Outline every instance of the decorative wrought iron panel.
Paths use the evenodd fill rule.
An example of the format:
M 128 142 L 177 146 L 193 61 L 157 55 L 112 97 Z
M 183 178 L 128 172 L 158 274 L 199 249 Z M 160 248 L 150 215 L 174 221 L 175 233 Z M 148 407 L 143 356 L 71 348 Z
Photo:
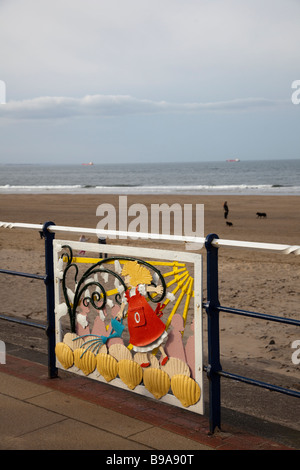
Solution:
M 57 367 L 149 397 L 202 414 L 204 413 L 203 387 L 202 308 L 202 255 L 195 253 L 112 245 L 103 245 L 65 240 L 54 240 L 55 309 L 56 329 L 56 353 Z

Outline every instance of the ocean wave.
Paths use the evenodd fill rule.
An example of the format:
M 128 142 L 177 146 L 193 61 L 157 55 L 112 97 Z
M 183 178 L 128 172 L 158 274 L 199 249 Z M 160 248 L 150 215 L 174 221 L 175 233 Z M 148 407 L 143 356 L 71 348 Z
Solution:
M 12 185 L 6 184 L 8 185 L 4 185 L 0 186 L 0 190 L 9 190 L 24 191 L 22 190 L 29 191 L 42 190 L 49 191 L 53 190 L 74 189 L 82 188 L 82 186 L 80 185 Z
M 104 188 L 137 188 L 143 185 L 129 184 L 108 184 L 104 186 L 98 186 L 87 184 L 86 184 L 81 186 L 84 188 L 95 188 L 99 189 Z
M 255 184 L 199 185 L 136 185 L 131 184 L 129 185 L 122 184 L 118 185 L 61 185 L 0 185 L 0 191 L 2 194 L 9 193 L 29 193 L 42 194 L 52 193 L 67 194 L 151 194 L 242 194 L 291 194 L 300 195 L 300 186 L 281 185 Z

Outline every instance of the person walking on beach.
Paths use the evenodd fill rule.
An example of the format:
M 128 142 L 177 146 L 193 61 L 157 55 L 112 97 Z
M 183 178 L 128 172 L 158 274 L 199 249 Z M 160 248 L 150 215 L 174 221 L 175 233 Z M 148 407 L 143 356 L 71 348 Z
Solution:
M 224 218 L 227 219 L 228 214 L 229 210 L 228 205 L 226 200 L 223 205 L 224 211 Z

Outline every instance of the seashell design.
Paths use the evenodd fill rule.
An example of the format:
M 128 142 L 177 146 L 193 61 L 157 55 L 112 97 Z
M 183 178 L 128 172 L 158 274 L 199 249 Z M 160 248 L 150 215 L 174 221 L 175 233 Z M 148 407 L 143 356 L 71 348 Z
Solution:
M 134 355 L 133 360 L 136 362 L 140 365 L 146 362 L 150 362 L 149 353 L 145 359 L 145 354 L 143 353 L 138 352 Z
M 132 360 L 124 359 L 118 363 L 118 372 L 119 376 L 124 383 L 132 390 L 138 385 L 139 385 L 142 379 L 143 374 L 141 366 Z
M 167 373 L 160 369 L 154 368 L 148 368 L 144 369 L 143 376 L 143 381 L 145 386 L 150 393 L 157 399 L 159 399 L 165 395 L 169 391 L 171 381 Z
M 117 378 L 116 377 L 118 373 L 118 363 L 116 359 L 110 355 L 104 353 L 100 353 L 96 355 L 97 363 L 97 368 L 98 372 L 102 375 L 107 382 L 109 382 L 115 378 Z
M 99 350 L 99 353 L 108 354 L 108 352 L 106 344 L 105 344 L 101 346 Z
M 62 342 L 60 342 L 56 344 L 55 349 L 55 353 L 57 358 L 63 367 L 66 369 L 70 368 L 73 365 L 74 361 L 74 357 L 72 349 L 66 344 Z
M 82 348 L 79 348 L 74 351 L 74 362 L 75 366 L 82 370 L 82 372 L 86 375 L 88 375 L 94 371 L 96 367 L 96 356 L 92 353 L 89 351 Z
M 170 357 L 167 362 L 164 366 L 161 366 L 161 369 L 166 372 L 169 376 L 171 378 L 175 375 L 185 375 L 189 377 L 190 377 L 190 370 L 188 365 L 184 362 L 178 358 L 172 357 Z
M 78 348 L 80 348 L 83 342 L 84 341 L 80 338 L 77 337 L 79 336 L 75 333 L 67 333 L 64 335 L 63 342 L 68 346 L 69 346 L 72 351 L 73 351 Z M 77 338 L 79 339 L 76 339 Z
M 149 354 L 150 363 L 150 367 L 153 368 L 159 369 L 160 368 L 160 364 L 157 358 L 157 357 L 152 354 Z
M 93 335 L 88 335 L 88 336 L 81 338 L 80 337 L 78 341 L 81 341 L 81 344 L 77 347 L 80 347 L 86 350 L 90 349 L 91 353 L 93 348 L 93 347 L 97 347 L 96 341 L 99 341 L 99 336 Z M 76 340 L 75 342 L 77 342 Z M 94 345 L 93 343 L 94 341 Z M 99 346 L 99 343 L 98 344 Z
M 109 354 L 114 357 L 117 361 L 125 360 L 132 360 L 132 355 L 129 349 L 124 345 L 119 343 L 114 343 L 116 344 L 112 344 L 109 348 Z
M 160 367 L 160 365 L 158 359 L 153 354 L 149 353 L 147 355 L 147 359 L 150 364 L 150 367 L 159 369 Z M 137 352 L 132 359 L 140 365 L 144 363 L 145 362 L 145 358 L 144 353 L 141 353 Z
M 199 401 L 201 394 L 201 390 L 198 384 L 191 378 L 185 375 L 174 375 L 171 379 L 171 388 L 174 394 L 180 401 L 183 406 L 186 407 L 193 405 Z

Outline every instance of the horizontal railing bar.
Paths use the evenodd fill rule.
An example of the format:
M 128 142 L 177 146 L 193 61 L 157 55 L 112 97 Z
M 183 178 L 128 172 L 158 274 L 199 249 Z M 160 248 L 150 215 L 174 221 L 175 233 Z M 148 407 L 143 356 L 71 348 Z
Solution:
M 135 232 L 112 230 L 101 230 L 97 228 L 73 227 L 67 226 L 50 225 L 46 228 L 50 232 L 67 232 L 85 234 L 107 237 L 111 236 L 118 237 L 122 238 L 122 237 L 150 239 L 155 240 L 179 242 L 198 243 L 204 244 L 206 238 L 202 237 L 186 236 L 163 234 L 157 234 L 149 232 Z M 0 222 L 0 228 L 23 228 L 28 229 L 43 230 L 43 225 L 29 224 L 16 223 Z
M 25 326 L 28 326 L 46 330 L 47 329 L 47 325 L 44 325 L 26 320 L 12 317 L 1 314 L 0 315 L 0 320 L 3 320 L 15 323 L 21 324 Z
M 189 243 L 197 243 L 203 245 L 205 241 L 204 237 L 183 236 L 166 234 L 161 234 L 138 232 L 134 232 L 111 230 L 105 230 L 93 229 L 74 227 L 52 226 L 48 226 L 49 231 L 58 232 L 64 232 L 68 231 L 78 233 L 93 234 L 99 237 L 103 237 L 104 238 L 109 236 L 123 238 L 129 238 L 138 239 L 136 238 L 164 241 L 180 242 Z
M 249 317 L 257 318 L 265 320 L 271 321 L 288 324 L 298 326 L 300 326 L 300 321 L 295 319 L 280 317 L 274 315 L 264 314 L 256 312 L 246 311 L 244 310 L 221 306 L 217 306 L 216 309 L 220 312 L 230 313 Z
M 223 246 L 232 247 L 242 248 L 255 249 L 267 251 L 281 252 L 283 254 L 288 254 L 292 253 L 296 255 L 300 255 L 300 246 L 296 245 L 277 244 L 269 243 L 256 242 L 242 241 L 233 240 L 219 239 L 213 239 L 212 245 L 218 248 Z
M 289 395 L 298 398 L 300 398 L 300 392 L 299 392 L 282 387 L 274 385 L 253 379 L 245 377 L 235 374 L 221 370 L 222 371 L 216 371 L 217 374 L 225 378 L 227 378 L 235 380 L 252 385 L 258 386 L 258 387 L 267 389 L 271 391 L 274 391 Z
M 20 223 L 2 222 L 0 222 L 0 227 L 5 228 L 11 228 L 9 229 L 16 228 L 20 228 L 38 230 L 43 230 L 43 224 Z
M 118 237 L 141 238 L 164 241 L 163 240 L 178 242 L 192 242 L 201 244 L 205 244 L 206 238 L 202 237 L 184 236 L 163 234 L 159 234 L 136 232 L 121 231 L 113 230 L 102 230 L 95 228 L 74 227 L 66 226 L 49 225 L 46 229 L 50 232 L 67 232 L 85 234 L 93 234 L 97 236 L 107 237 L 112 236 Z M 231 240 L 213 238 L 212 245 L 216 247 L 226 246 L 231 247 L 255 249 L 267 251 L 279 252 L 282 254 L 288 254 L 292 253 L 296 255 L 300 255 L 300 246 L 296 245 L 277 244 Z M 38 224 L 13 223 L 0 221 L 0 228 L 21 228 L 28 229 L 43 230 L 43 225 Z
M 41 275 L 33 274 L 29 273 L 19 272 L 2 269 L 0 269 L 0 273 L 4 274 L 13 275 L 29 278 L 41 280 L 45 281 L 46 277 Z

